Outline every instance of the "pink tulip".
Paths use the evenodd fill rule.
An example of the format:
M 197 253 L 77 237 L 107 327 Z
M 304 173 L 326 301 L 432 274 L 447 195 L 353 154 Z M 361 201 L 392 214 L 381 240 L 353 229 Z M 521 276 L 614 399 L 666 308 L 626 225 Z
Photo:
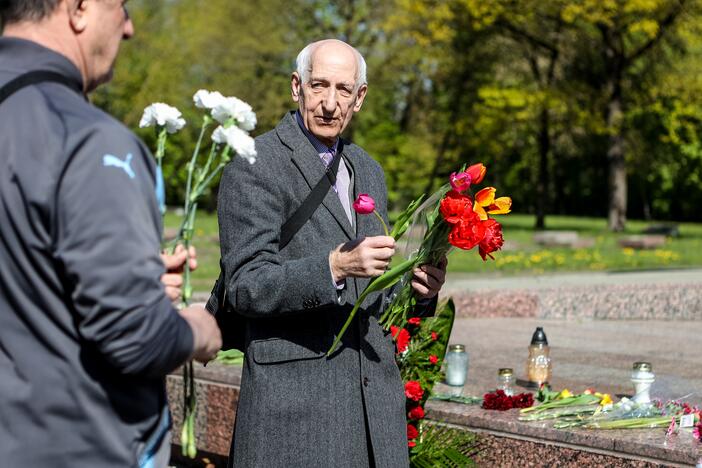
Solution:
M 357 214 L 370 214 L 374 212 L 375 208 L 375 202 L 373 198 L 367 194 L 359 194 L 359 195 L 353 204 L 353 208 Z
M 461 192 L 469 189 L 472 182 L 472 176 L 467 172 L 462 172 L 458 173 L 454 172 L 449 176 L 449 181 L 451 186 L 454 191 Z

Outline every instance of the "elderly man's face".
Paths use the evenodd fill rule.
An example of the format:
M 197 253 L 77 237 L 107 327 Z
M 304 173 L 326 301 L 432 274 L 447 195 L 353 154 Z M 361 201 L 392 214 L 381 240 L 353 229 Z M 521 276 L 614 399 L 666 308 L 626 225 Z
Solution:
M 357 72 L 357 64 L 355 56 L 351 48 L 343 44 L 332 43 L 319 45 L 312 54 L 312 67 L 309 83 L 301 83 L 297 73 L 293 73 L 292 82 L 292 90 L 293 100 L 299 104 L 299 109 L 306 128 L 318 139 L 329 146 L 333 145 L 337 138 L 349 124 L 354 113 L 359 111 L 368 88 L 365 84 L 357 90 L 354 89 Z
M 88 76 L 88 87 L 90 91 L 100 84 L 110 80 L 119 49 L 120 43 L 123 39 L 129 39 L 134 33 L 134 28 L 125 8 L 126 0 L 94 0 L 85 3 L 85 13 L 88 24 L 85 33 L 84 62 L 85 60 Z

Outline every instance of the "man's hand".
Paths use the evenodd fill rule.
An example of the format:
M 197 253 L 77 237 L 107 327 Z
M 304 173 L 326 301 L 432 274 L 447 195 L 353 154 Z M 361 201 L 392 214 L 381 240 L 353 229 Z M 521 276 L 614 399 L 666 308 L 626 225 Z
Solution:
M 338 282 L 348 277 L 354 277 L 365 278 L 378 276 L 384 273 L 395 251 L 395 240 L 388 236 L 364 237 L 341 245 L 330 253 L 329 260 L 334 281 Z
M 185 249 L 182 245 L 178 245 L 173 254 L 169 254 L 164 251 L 161 255 L 162 260 L 166 269 L 167 273 L 161 276 L 161 281 L 164 285 L 167 296 L 173 301 L 177 300 L 181 297 L 183 280 L 182 274 L 185 264 L 187 258 Z M 194 247 L 191 246 L 189 251 L 190 253 L 190 269 L 193 270 L 197 268 L 196 252 Z
M 192 329 L 194 340 L 194 349 L 191 358 L 203 363 L 206 363 L 214 358 L 222 345 L 222 339 L 221 332 L 217 325 L 215 318 L 204 307 L 197 305 L 193 305 L 178 312 L 186 320 Z
M 445 282 L 446 270 L 448 261 L 444 256 L 436 267 L 429 265 L 423 265 L 415 269 L 413 278 L 411 284 L 417 296 L 421 299 L 430 299 L 436 296 Z

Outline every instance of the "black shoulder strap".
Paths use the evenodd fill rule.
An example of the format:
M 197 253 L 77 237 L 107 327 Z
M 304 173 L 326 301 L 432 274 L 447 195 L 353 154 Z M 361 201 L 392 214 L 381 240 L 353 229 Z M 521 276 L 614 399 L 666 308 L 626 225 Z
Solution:
M 311 217 L 326 195 L 329 189 L 336 181 L 336 177 L 343 149 L 343 143 L 340 138 L 338 143 L 337 152 L 331 164 L 327 168 L 324 175 L 315 186 L 300 206 L 286 222 L 282 225 L 279 245 L 279 249 L 284 248 L 304 224 Z M 220 274 L 216 281 L 206 305 L 206 309 L 211 313 L 216 315 L 218 311 L 226 306 L 226 290 L 224 278 L 224 266 L 220 258 Z
M 300 206 L 286 222 L 282 225 L 279 245 L 279 249 L 283 249 L 290 241 L 303 225 L 307 222 L 324 199 L 329 189 L 336 181 L 336 177 L 343 149 L 343 144 L 341 138 L 339 140 L 337 152 L 332 162 L 326 169 L 325 174 L 315 186 Z
M 77 83 L 73 80 L 57 72 L 42 70 L 38 70 L 23 74 L 13 79 L 0 88 L 0 104 L 13 94 L 25 87 L 44 82 L 54 82 L 62 84 L 82 94 L 82 91 Z

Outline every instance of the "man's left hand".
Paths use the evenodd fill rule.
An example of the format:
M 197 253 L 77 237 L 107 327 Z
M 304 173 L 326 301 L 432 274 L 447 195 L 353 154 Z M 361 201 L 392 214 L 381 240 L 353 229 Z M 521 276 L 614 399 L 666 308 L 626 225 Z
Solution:
M 416 295 L 420 299 L 432 299 L 438 294 L 445 281 L 447 262 L 445 255 L 440 261 L 438 265 L 434 266 L 426 264 L 419 267 L 414 270 L 414 275 L 411 283 Z
M 183 281 L 182 274 L 187 257 L 185 249 L 182 245 L 178 245 L 173 254 L 169 254 L 164 251 L 161 255 L 162 260 L 166 269 L 167 273 L 161 276 L 161 281 L 164 285 L 167 296 L 173 301 L 178 300 L 182 294 L 182 287 Z M 194 247 L 191 246 L 189 251 L 190 263 L 190 269 L 193 270 L 197 268 L 196 252 Z

